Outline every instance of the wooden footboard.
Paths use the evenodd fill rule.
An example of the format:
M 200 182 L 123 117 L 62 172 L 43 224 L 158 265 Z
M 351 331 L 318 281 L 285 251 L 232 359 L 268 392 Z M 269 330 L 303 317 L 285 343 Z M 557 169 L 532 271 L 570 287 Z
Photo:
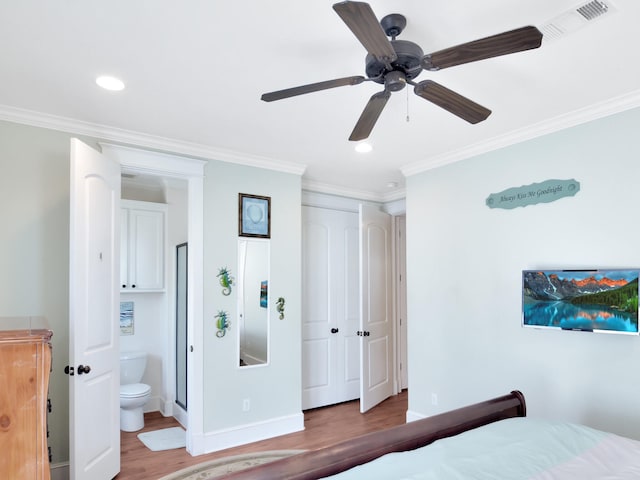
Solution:
M 372 433 L 320 449 L 299 454 L 269 463 L 237 472 L 224 477 L 235 480 L 285 480 L 314 480 L 341 472 L 358 465 L 363 464 L 387 453 L 410 450 L 427 445 L 441 438 L 449 437 L 493 422 L 513 417 L 522 417 L 526 415 L 526 406 L 524 396 L 520 391 L 514 391 L 509 394 L 455 410 L 377 432 Z

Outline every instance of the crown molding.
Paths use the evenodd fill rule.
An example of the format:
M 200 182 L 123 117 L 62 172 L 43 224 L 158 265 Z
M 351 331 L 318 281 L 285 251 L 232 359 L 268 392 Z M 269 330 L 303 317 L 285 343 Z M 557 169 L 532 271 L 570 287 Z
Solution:
M 368 201 L 379 203 L 389 202 L 405 198 L 405 189 L 403 188 L 394 190 L 385 194 L 380 194 L 368 191 L 352 189 L 325 183 L 311 181 L 303 179 L 302 184 L 303 190 L 331 195 Z
M 0 120 L 70 133 L 76 135 L 82 135 L 95 138 L 100 141 L 114 142 L 123 146 L 130 146 L 149 149 L 208 160 L 215 160 L 278 171 L 302 176 L 306 169 L 306 165 L 276 160 L 264 156 L 251 155 L 234 151 L 216 148 L 200 144 L 175 140 L 167 138 L 78 120 L 4 105 L 0 105 Z
M 401 168 L 401 172 L 407 177 L 492 151 L 558 131 L 640 106 L 640 89 L 636 91 L 579 109 L 530 126 L 443 154 L 409 164 Z
M 145 149 L 169 155 L 181 155 L 208 160 L 215 160 L 278 171 L 302 176 L 306 169 L 305 165 L 275 160 L 271 158 L 215 148 L 199 144 L 180 141 L 158 136 L 151 135 L 55 115 L 18 108 L 6 105 L 0 105 L 0 120 L 95 138 L 101 144 L 111 144 L 111 147 L 129 148 L 133 150 Z M 404 188 L 383 195 L 317 182 L 303 180 L 303 188 L 311 191 L 377 202 L 387 202 L 405 198 Z
M 307 167 L 298 164 L 276 160 L 266 157 L 246 154 L 234 151 L 215 148 L 195 143 L 179 141 L 171 139 L 34 111 L 4 105 L 0 105 L 0 120 L 71 133 L 140 148 L 146 148 L 174 154 L 190 156 L 202 159 L 215 160 L 278 171 L 302 176 Z M 399 170 L 407 177 L 508 146 L 640 106 L 640 89 L 628 94 L 573 111 L 533 125 L 440 155 L 406 165 Z M 399 189 L 383 194 L 347 188 L 303 179 L 301 184 L 304 190 L 377 202 L 391 202 L 405 198 L 405 189 Z

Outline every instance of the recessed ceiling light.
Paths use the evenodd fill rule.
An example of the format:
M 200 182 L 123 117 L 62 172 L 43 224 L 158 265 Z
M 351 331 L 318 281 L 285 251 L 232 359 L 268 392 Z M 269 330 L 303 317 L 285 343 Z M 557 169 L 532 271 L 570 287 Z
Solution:
M 399 183 L 391 181 L 393 182 L 388 182 L 387 185 L 388 188 L 394 188 L 398 187 L 398 184 Z
M 114 91 L 122 91 L 125 87 L 124 83 L 119 79 L 115 77 L 109 76 L 101 76 L 96 79 L 96 84 L 103 88 L 107 90 Z
M 356 145 L 355 150 L 360 153 L 367 153 L 372 151 L 372 145 L 366 142 L 361 142 Z

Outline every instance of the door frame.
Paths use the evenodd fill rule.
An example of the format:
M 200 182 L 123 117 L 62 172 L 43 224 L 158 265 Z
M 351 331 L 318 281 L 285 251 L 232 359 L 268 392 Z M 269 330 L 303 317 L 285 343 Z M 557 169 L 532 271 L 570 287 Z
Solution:
M 408 387 L 408 377 L 407 334 L 406 275 L 406 214 L 402 214 L 393 216 L 394 261 L 393 262 L 395 300 L 394 304 L 397 330 L 396 339 L 397 348 L 396 365 L 397 391 L 400 392 Z
M 187 298 L 187 319 L 188 331 L 187 340 L 191 350 L 187 360 L 187 396 L 189 400 L 186 429 L 186 450 L 192 455 L 204 454 L 203 413 L 203 287 L 204 242 L 203 233 L 204 209 L 204 169 L 206 161 L 107 143 L 99 142 L 102 151 L 111 158 L 119 162 L 123 173 L 140 174 L 186 180 L 188 192 L 187 223 L 189 250 L 187 262 L 187 280 L 189 287 Z M 172 338 L 168 343 L 175 342 L 175 330 Z

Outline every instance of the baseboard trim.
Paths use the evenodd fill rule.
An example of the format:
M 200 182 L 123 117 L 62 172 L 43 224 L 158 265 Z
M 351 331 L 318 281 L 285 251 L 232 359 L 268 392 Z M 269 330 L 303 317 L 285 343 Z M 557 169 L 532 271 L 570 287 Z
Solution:
M 190 455 L 199 455 L 229 448 L 283 435 L 299 431 L 304 430 L 304 416 L 301 412 L 293 415 L 276 418 L 265 421 L 242 425 L 237 427 L 210 432 L 205 433 L 201 436 L 197 436 L 193 439 L 193 443 L 189 451 Z
M 149 398 L 149 399 L 143 408 L 144 413 L 148 413 L 158 411 L 162 413 L 164 417 L 164 405 L 164 400 L 159 396 L 154 396 Z
M 69 463 L 58 463 L 56 464 L 51 464 L 50 467 L 51 476 L 51 480 L 69 480 L 70 476 L 70 470 Z
M 407 410 L 406 415 L 406 422 L 408 423 L 426 418 L 428 416 L 409 410 Z

